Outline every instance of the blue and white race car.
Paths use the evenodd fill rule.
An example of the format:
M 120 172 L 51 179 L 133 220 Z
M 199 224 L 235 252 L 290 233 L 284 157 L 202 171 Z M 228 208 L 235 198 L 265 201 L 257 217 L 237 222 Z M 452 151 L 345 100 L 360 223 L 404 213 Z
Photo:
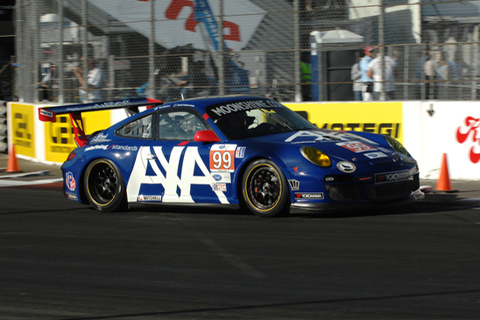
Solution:
M 424 195 L 419 189 L 419 171 L 417 163 L 399 142 L 391 137 L 369 133 L 325 130 L 318 128 L 294 112 L 274 100 L 253 96 L 227 96 L 186 100 L 164 104 L 153 99 L 138 99 L 63 106 L 39 109 L 39 115 L 42 121 L 55 121 L 56 114 L 70 114 L 75 131 L 75 140 L 79 147 L 72 152 L 62 167 L 65 196 L 69 199 L 88 204 L 101 211 L 125 210 L 131 203 L 165 204 L 216 204 L 241 206 L 262 217 L 271 217 L 292 212 L 318 211 L 323 209 L 350 208 L 355 209 L 363 206 L 422 199 Z M 97 132 L 88 137 L 84 134 L 81 113 L 114 108 L 126 108 L 132 116 L 103 131 Z M 137 113 L 131 111 L 140 106 L 150 106 L 147 110 Z

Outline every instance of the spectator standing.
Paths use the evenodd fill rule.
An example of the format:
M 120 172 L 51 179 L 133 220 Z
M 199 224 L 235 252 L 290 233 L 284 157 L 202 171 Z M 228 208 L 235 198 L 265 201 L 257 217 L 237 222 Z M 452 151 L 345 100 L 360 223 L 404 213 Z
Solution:
M 425 66 L 426 62 L 430 59 L 430 50 L 431 49 L 427 48 L 424 55 L 423 55 L 418 59 L 417 64 L 415 71 L 415 78 L 413 78 L 417 81 L 418 85 L 414 86 L 417 88 L 416 89 L 415 91 L 417 95 L 416 99 L 422 99 L 422 89 L 423 85 L 419 85 L 426 79 L 424 79 L 425 75 Z
M 374 84 L 373 91 L 374 100 L 380 100 L 380 96 L 383 89 L 384 83 L 385 85 L 386 100 L 394 100 L 395 82 L 394 74 L 397 64 L 396 60 L 384 54 L 384 70 L 385 82 L 382 78 L 382 56 L 380 51 L 375 58 L 369 64 L 369 69 L 367 75 L 374 80 Z
M 301 80 L 302 86 L 301 84 L 302 100 L 305 101 L 310 101 L 312 100 L 311 89 L 311 80 L 312 66 L 310 62 L 310 54 L 307 52 L 303 52 L 301 56 L 300 68 L 301 70 Z
M 449 83 L 447 82 L 452 76 L 451 74 L 449 65 L 446 59 L 446 58 L 445 54 L 442 54 L 442 58 L 441 59 L 440 64 L 437 70 L 437 77 L 439 81 L 440 79 L 439 87 L 441 88 L 439 91 L 440 99 L 447 99 L 449 95 L 448 92 Z
M 82 90 L 87 89 L 87 101 L 82 101 L 84 102 L 103 101 L 102 93 L 101 89 L 105 86 L 106 80 L 106 76 L 105 72 L 97 61 L 93 59 L 88 59 L 88 65 L 89 71 L 87 77 L 87 81 L 86 85 L 83 76 L 83 70 L 79 68 L 74 68 L 73 71 L 77 78 L 81 86 L 80 91 L 80 96 L 82 96 Z
M 57 71 L 56 66 L 55 64 L 51 64 L 49 70 L 42 79 L 41 81 L 42 93 L 42 100 L 45 101 L 55 101 L 56 97 L 56 90 L 58 90 L 57 77 Z
M 360 69 L 359 64 L 362 59 L 362 57 L 360 57 L 358 62 L 353 65 L 351 71 L 351 79 L 353 82 L 353 90 L 354 100 L 357 101 L 362 101 L 362 93 L 363 83 L 361 79 L 361 73 Z
M 430 55 L 427 51 L 426 58 L 427 56 L 426 61 L 424 65 L 424 71 L 426 83 L 425 88 L 426 90 L 425 95 L 426 99 L 435 99 L 436 97 L 436 85 L 434 81 L 437 77 L 437 71 L 438 67 L 436 62 Z
M 363 84 L 362 91 L 362 97 L 363 101 L 373 101 L 373 95 L 372 97 L 373 87 L 373 79 L 368 76 L 369 64 L 373 58 L 374 48 L 371 46 L 366 46 L 364 49 L 365 56 L 361 59 L 359 63 L 359 67 L 361 74 L 361 80 Z

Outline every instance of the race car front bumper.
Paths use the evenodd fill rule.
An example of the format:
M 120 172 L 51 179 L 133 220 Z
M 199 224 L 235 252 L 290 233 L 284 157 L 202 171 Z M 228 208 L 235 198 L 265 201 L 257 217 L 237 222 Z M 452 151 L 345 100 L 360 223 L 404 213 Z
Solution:
M 357 201 L 333 202 L 325 203 L 313 202 L 292 203 L 290 209 L 290 213 L 318 213 L 348 211 L 356 211 L 374 209 L 391 208 L 393 205 L 410 204 L 425 198 L 425 194 L 419 189 L 411 192 L 409 196 L 399 199 L 389 201 L 367 202 Z

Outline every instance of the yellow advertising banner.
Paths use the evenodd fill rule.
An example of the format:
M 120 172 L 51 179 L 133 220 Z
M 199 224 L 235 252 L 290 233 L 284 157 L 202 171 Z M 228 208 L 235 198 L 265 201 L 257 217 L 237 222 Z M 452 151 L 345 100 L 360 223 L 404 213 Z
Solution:
M 11 143 L 15 145 L 15 153 L 29 157 L 35 158 L 35 142 L 34 125 L 35 121 L 34 106 L 29 104 L 17 103 L 10 103 L 10 110 L 9 121 L 11 124 L 11 132 L 10 136 L 12 140 Z
M 71 151 L 72 151 L 77 147 L 74 141 L 74 132 L 69 115 L 57 115 L 56 122 L 45 122 L 45 156 L 47 161 L 56 162 L 64 162 Z M 99 111 L 84 113 L 82 115 L 85 133 L 88 135 L 96 131 L 105 129 L 110 126 L 110 110 L 103 111 Z
M 303 116 L 318 127 L 335 130 L 360 131 L 388 135 L 402 142 L 403 136 L 403 123 L 402 102 L 380 102 L 366 103 L 362 103 L 283 103 L 284 105 Z

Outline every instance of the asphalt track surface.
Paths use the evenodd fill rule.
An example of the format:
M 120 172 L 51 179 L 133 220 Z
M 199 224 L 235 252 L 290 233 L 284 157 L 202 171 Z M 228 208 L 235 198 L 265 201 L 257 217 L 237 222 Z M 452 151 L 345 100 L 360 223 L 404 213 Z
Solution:
M 111 214 L 101 213 L 63 198 L 58 181 L 39 185 L 35 183 L 0 188 L 0 319 L 351 319 L 479 319 L 480 310 L 480 199 L 466 197 L 451 202 L 448 197 L 434 197 L 410 207 L 393 207 L 387 210 L 323 215 L 298 215 L 284 218 L 264 219 L 236 210 L 196 207 L 158 207 L 138 206 L 127 212 Z

